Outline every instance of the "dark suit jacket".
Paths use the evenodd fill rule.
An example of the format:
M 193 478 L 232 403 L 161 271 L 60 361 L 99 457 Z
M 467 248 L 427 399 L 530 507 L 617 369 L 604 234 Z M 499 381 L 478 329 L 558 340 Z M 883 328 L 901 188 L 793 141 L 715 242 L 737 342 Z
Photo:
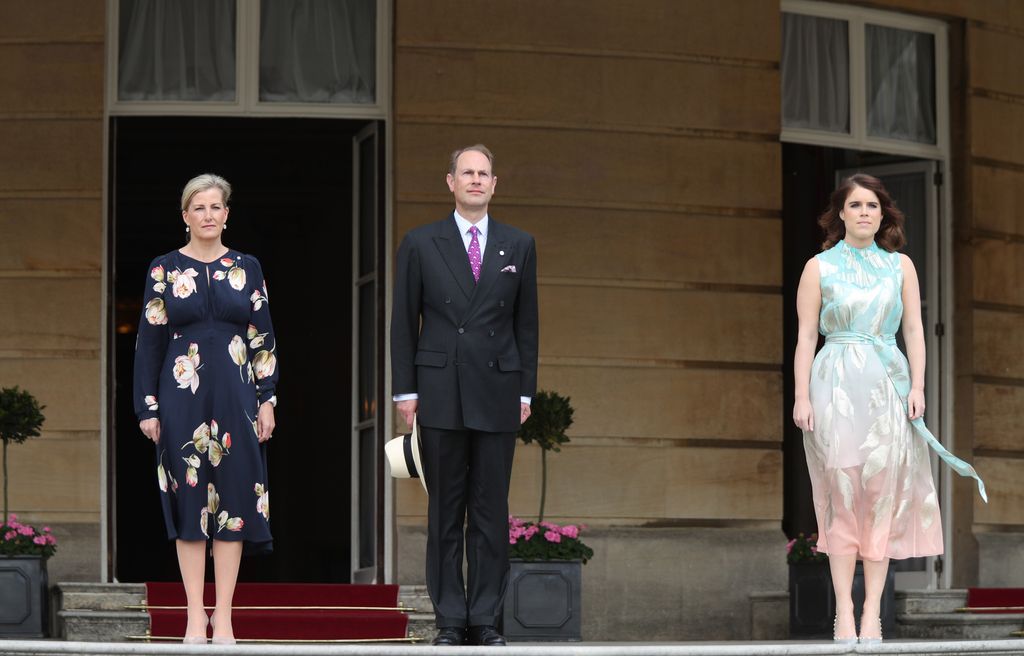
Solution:
M 452 213 L 445 220 L 411 230 L 399 246 L 391 328 L 392 384 L 393 394 L 418 393 L 419 399 L 418 421 L 425 426 L 444 429 L 471 429 L 490 432 L 517 432 L 520 425 L 520 397 L 536 395 L 538 347 L 538 321 L 535 241 L 529 234 L 489 219 L 489 229 L 479 282 L 475 284 L 463 240 Z M 515 266 L 515 272 L 501 272 L 508 266 Z

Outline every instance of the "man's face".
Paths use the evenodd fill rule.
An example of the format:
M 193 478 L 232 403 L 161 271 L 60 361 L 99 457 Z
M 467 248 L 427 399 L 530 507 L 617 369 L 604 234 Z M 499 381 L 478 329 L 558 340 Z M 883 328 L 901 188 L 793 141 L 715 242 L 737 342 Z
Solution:
M 470 150 L 460 155 L 456 163 L 455 175 L 448 174 L 446 179 L 450 190 L 454 195 L 457 207 L 469 210 L 486 210 L 496 186 L 496 177 L 492 175 L 491 165 L 487 157 L 482 152 Z

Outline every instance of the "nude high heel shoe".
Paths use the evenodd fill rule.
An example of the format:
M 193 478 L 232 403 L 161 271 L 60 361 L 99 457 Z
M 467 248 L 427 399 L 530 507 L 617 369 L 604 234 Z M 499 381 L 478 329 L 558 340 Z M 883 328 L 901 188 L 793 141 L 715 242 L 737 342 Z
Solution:
M 883 642 L 880 617 L 878 620 L 879 631 L 877 636 L 861 636 L 859 640 L 861 644 L 877 644 Z M 861 621 L 861 626 L 864 627 L 864 622 L 863 617 Z M 863 627 L 862 630 L 863 633 Z
M 221 637 L 215 636 L 211 638 L 212 644 L 229 645 L 236 644 L 237 640 L 233 637 Z M 215 624 L 211 616 L 210 622 L 211 628 L 215 630 Z
M 210 620 L 208 617 L 206 621 L 206 626 L 204 626 L 204 636 L 187 636 L 183 637 L 182 642 L 184 644 L 207 644 L 207 639 L 205 634 L 206 630 L 206 627 L 210 625 Z
M 833 639 L 834 643 L 839 644 L 855 644 L 858 642 L 858 638 L 856 636 L 848 637 L 841 637 L 836 634 L 837 622 L 838 618 L 834 616 L 833 631 Z

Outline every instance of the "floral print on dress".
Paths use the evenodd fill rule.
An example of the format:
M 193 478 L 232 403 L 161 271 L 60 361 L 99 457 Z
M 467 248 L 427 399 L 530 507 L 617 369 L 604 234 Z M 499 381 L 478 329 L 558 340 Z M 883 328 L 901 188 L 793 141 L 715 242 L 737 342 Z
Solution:
M 154 298 L 147 303 L 144 311 L 145 317 L 149 324 L 154 326 L 161 325 L 166 325 L 168 321 L 166 311 L 165 304 L 162 298 Z
M 187 355 L 177 356 L 173 366 L 173 376 L 178 385 L 179 389 L 190 389 L 194 395 L 199 385 L 198 370 L 202 367 L 201 360 L 198 350 L 198 344 L 194 343 L 190 343 Z
M 150 274 L 151 278 L 156 282 L 153 286 L 153 290 L 158 293 L 162 294 L 166 290 L 165 275 L 165 271 L 163 265 L 159 265 L 152 268 Z
M 280 370 L 262 269 L 257 258 L 231 251 L 211 263 L 196 260 L 176 250 L 156 258 L 146 269 L 135 361 L 134 409 L 140 421 L 153 416 L 161 420 L 162 441 L 156 446 L 158 458 L 157 482 L 168 538 L 186 540 L 242 540 L 255 552 L 266 550 L 271 543 L 265 447 L 258 440 L 255 410 L 274 394 Z M 258 360 L 261 379 L 256 379 L 257 354 L 263 351 Z M 257 480 L 263 489 L 256 495 Z M 205 486 L 209 495 L 200 494 Z
M 197 291 L 197 286 L 195 280 L 199 273 L 193 268 L 190 267 L 182 271 L 178 269 L 167 274 L 167 279 L 172 285 L 172 292 L 173 296 L 183 299 L 187 298 Z
M 262 514 L 265 520 L 269 521 L 270 508 L 269 505 L 269 491 L 265 489 L 264 485 L 260 483 L 256 483 L 254 487 L 255 494 L 257 495 L 256 509 L 258 513 Z

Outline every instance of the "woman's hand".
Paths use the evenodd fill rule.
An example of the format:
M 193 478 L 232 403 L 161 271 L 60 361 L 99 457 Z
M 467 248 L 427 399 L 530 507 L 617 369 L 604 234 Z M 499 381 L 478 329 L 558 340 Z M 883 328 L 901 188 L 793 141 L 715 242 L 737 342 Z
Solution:
M 257 432 L 258 440 L 261 444 L 271 438 L 275 425 L 274 406 L 269 402 L 264 402 L 259 409 L 257 417 Z
M 139 423 L 140 429 L 144 434 L 147 437 L 155 443 L 159 443 L 161 427 L 160 426 L 160 422 L 158 418 L 150 418 L 144 420 Z
M 908 396 L 908 416 L 910 420 L 913 420 L 922 417 L 925 411 L 925 399 L 923 390 L 917 389 L 912 389 Z
M 812 407 L 808 398 L 797 398 L 794 405 L 793 416 L 794 422 L 801 430 L 806 431 L 813 432 L 814 428 L 814 420 Z

